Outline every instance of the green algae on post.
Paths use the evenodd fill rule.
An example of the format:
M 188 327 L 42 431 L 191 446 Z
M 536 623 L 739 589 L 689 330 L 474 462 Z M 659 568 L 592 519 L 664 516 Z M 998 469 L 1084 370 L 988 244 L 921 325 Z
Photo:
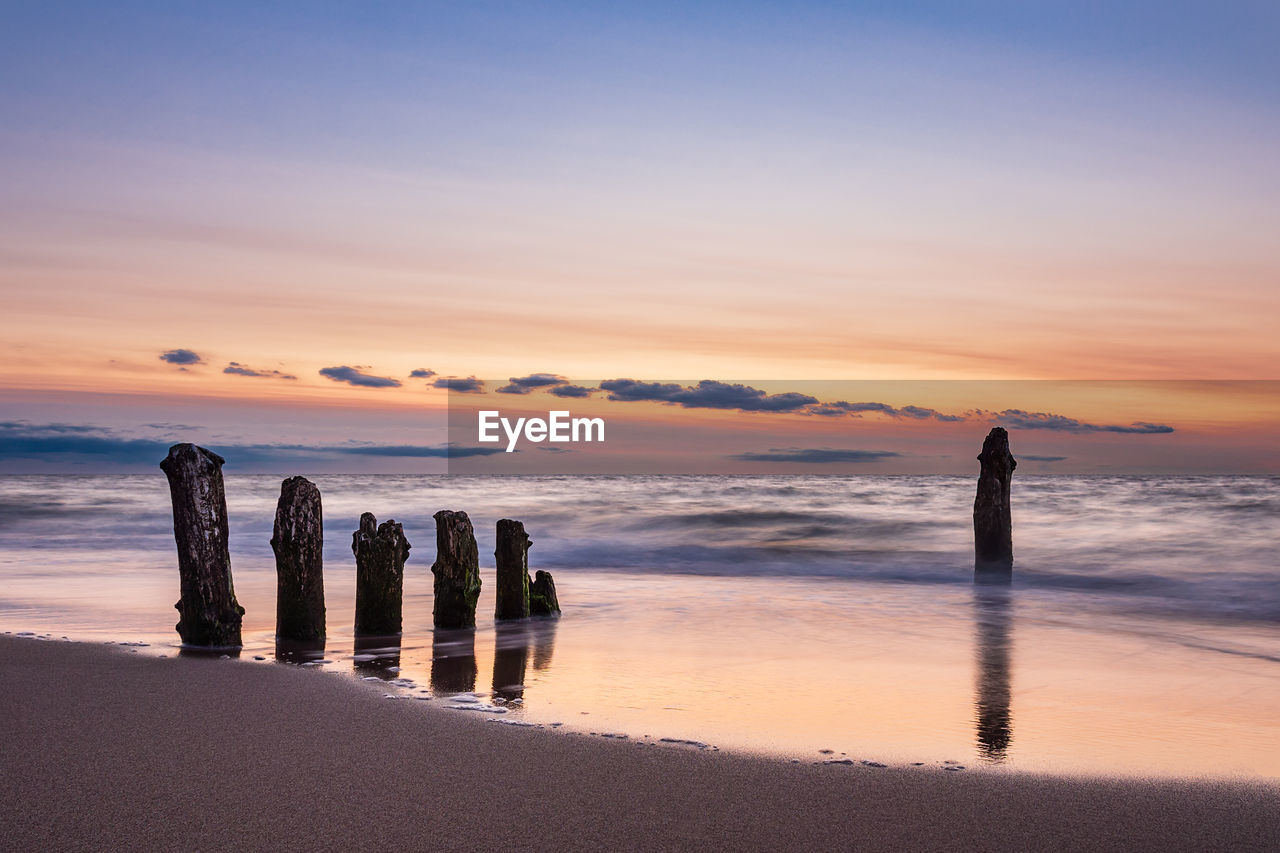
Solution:
M 530 615 L 557 615 L 561 613 L 555 586 L 551 573 L 539 570 L 530 586 Z

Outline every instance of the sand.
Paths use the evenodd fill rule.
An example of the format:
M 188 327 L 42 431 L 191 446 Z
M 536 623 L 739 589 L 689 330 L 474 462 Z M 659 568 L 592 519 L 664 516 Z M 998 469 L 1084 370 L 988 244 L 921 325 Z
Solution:
M 1280 789 L 1264 784 L 1062 778 L 976 770 L 808 765 L 673 746 L 652 747 L 582 735 L 488 723 L 484 715 L 448 710 L 440 702 L 390 701 L 378 685 L 306 669 L 229 660 L 149 657 L 110 647 L 0 637 L 0 848 L 17 850 L 220 850 L 705 849 L 1028 850 L 1055 849 L 1174 850 L 1274 849 L 1280 841 Z

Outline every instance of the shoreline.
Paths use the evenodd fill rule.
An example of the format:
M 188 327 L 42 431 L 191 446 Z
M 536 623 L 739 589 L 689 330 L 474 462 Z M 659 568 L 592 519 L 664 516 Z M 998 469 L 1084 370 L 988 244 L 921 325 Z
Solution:
M 469 687 L 448 684 L 450 670 L 446 669 L 438 685 L 429 643 L 416 646 L 417 659 L 403 657 L 399 646 L 388 656 L 382 648 L 360 651 L 338 642 L 318 652 L 308 648 L 285 654 L 247 641 L 242 647 L 194 647 L 160 641 L 76 637 L 29 630 L 0 632 L 0 640 L 79 646 L 108 653 L 109 658 L 135 657 L 153 660 L 205 660 L 243 664 L 324 673 L 331 684 L 355 684 L 370 689 L 377 699 L 431 700 L 407 704 L 428 706 L 435 711 L 470 711 L 462 715 L 513 727 L 543 730 L 549 734 L 574 735 L 638 745 L 698 749 L 769 762 L 808 765 L 845 765 L 873 771 L 888 768 L 913 773 L 943 771 L 1049 778 L 1083 782 L 1154 782 L 1273 786 L 1280 792 L 1280 776 L 1250 770 L 1224 771 L 1217 767 L 1181 773 L 1164 767 L 1137 767 L 1132 764 L 1091 762 L 1070 765 L 992 760 L 983 754 L 965 754 L 964 749 L 904 750 L 885 746 L 883 739 L 856 737 L 856 744 L 825 738 L 795 749 L 728 736 L 723 739 L 699 726 L 666 726 L 652 719 L 642 725 L 635 720 L 599 718 L 590 703 L 550 713 L 538 704 L 526 707 L 522 689 L 511 693 L 510 687 L 487 689 L 482 666 Z M 487 664 L 497 652 L 492 648 L 479 659 Z
M 8 720 L 0 754 L 0 813 L 14 847 L 190 849 L 232 846 L 280 849 L 369 849 L 393 845 L 437 849 L 503 847 L 670 849 L 715 844 L 739 848 L 1010 849 L 1078 848 L 1169 849 L 1263 849 L 1280 835 L 1280 807 L 1274 783 L 1056 777 L 1017 772 L 937 772 L 929 768 L 829 766 L 663 744 L 665 748 L 518 725 L 489 725 L 489 715 L 452 713 L 433 702 L 385 701 L 386 687 L 342 678 L 317 678 L 302 667 L 245 666 L 242 661 L 126 654 L 118 648 L 0 636 L 0 719 Z

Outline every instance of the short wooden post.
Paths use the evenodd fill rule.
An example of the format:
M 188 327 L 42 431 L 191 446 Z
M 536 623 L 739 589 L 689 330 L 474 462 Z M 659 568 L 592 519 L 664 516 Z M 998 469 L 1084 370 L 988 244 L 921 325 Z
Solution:
M 561 611 L 554 582 L 551 573 L 539 570 L 530 586 L 530 615 L 559 615 Z
M 296 476 L 283 481 L 277 507 L 271 544 L 276 558 L 277 582 L 277 604 L 276 635 L 278 639 L 306 642 L 324 640 L 326 635 L 326 619 L 323 577 L 323 529 L 321 496 L 317 487 L 304 477 Z
M 357 565 L 355 631 L 356 635 L 392 636 L 402 634 L 402 620 L 403 572 L 411 547 L 403 532 L 402 525 L 391 519 L 378 525 L 375 515 L 367 512 L 361 516 L 359 529 L 353 533 L 352 549 Z
M 509 519 L 502 519 L 497 522 L 496 537 L 496 599 L 495 620 L 508 620 L 525 618 L 530 615 L 530 601 L 527 553 L 532 543 L 521 522 Z
M 431 569 L 434 575 L 434 602 L 433 617 L 435 627 L 448 629 L 475 628 L 475 612 L 481 586 L 478 564 L 478 550 L 472 525 L 466 512 L 442 510 L 435 514 L 437 538 L 437 558 Z

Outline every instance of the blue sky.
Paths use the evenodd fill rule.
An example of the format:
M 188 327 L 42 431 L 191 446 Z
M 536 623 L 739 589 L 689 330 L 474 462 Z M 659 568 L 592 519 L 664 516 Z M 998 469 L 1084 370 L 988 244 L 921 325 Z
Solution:
M 150 421 L 181 405 L 275 407 L 283 420 L 293 405 L 413 412 L 426 388 L 403 380 L 424 365 L 444 376 L 518 376 L 553 370 L 568 376 L 755 378 L 762 380 L 1273 379 L 1280 359 L 1280 259 L 1273 246 L 1280 227 L 1280 6 L 1266 3 L 217 3 L 47 3 L 8 4 L 0 15 L 0 261 L 0 397 L 10 419 L 41 423 L 44 404 L 59 406 L 58 423 L 126 426 L 131 404 L 108 416 L 101 400 L 149 400 Z M 337 368 L 404 384 L 356 391 L 326 378 Z M 305 421 L 296 443 L 332 446 L 342 439 Z M 156 354 L 197 351 L 205 361 L 184 371 Z M 400 432 L 360 440 L 420 444 Z M 260 444 L 249 428 L 222 439 Z
M 972 82 L 975 96 L 1030 102 L 1064 80 L 1178 92 L 1240 104 L 1275 107 L 1280 70 L 1274 39 L 1280 28 L 1278 7 L 1265 3 L 698 3 L 590 4 L 218 3 L 49 3 L 9 4 L 0 38 L 0 92 L 6 113 L 31 130 L 177 143 L 326 152 L 332 156 L 411 156 L 448 152 L 465 159 L 467 141 L 514 149 L 566 124 L 682 124 L 748 115 L 817 123 L 839 92 L 880 91 L 891 103 L 873 104 L 878 115 L 910 119 L 911 101 L 898 98 L 904 86 Z M 432 140 L 418 135 L 426 125 L 439 134 Z M 939 127 L 959 120 L 940 111 Z M 1116 93 L 1092 92 L 1105 105 Z

